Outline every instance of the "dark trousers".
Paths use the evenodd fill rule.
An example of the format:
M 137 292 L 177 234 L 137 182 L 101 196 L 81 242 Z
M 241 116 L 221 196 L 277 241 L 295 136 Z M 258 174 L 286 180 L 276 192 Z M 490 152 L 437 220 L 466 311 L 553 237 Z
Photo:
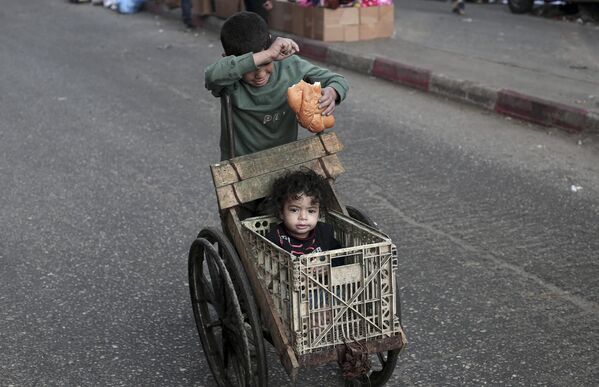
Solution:
M 192 16 L 192 5 L 191 0 L 181 0 L 180 3 L 182 20 L 185 25 L 189 27 L 193 27 Z

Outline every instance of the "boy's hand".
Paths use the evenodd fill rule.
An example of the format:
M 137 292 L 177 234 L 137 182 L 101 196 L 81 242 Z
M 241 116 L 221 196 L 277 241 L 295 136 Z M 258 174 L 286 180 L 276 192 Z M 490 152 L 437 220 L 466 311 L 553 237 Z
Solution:
M 271 45 L 268 50 L 272 61 L 280 61 L 289 57 L 298 52 L 299 52 L 299 47 L 296 42 L 289 38 L 277 37 Z
M 263 2 L 262 7 L 266 10 L 271 11 L 273 8 L 273 4 L 271 0 L 267 0 Z
M 335 89 L 331 87 L 326 87 L 321 90 L 322 97 L 319 100 L 319 107 L 323 109 L 322 115 L 325 116 L 331 115 L 334 111 L 336 107 L 336 102 L 338 95 Z
M 287 38 L 277 37 L 268 49 L 253 54 L 254 63 L 258 67 L 268 64 L 274 61 L 280 61 L 289 57 L 298 52 L 299 52 L 299 47 L 296 42 L 291 39 Z

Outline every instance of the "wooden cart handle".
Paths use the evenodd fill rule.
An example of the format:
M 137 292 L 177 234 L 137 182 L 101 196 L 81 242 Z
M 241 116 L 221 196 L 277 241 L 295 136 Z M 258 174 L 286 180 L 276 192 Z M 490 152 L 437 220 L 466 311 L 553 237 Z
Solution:
M 233 121 L 233 115 L 232 108 L 231 97 L 228 93 L 224 92 L 221 96 L 221 104 L 224 108 L 224 116 L 227 133 L 228 138 L 229 142 L 229 159 L 235 158 L 235 139 Z

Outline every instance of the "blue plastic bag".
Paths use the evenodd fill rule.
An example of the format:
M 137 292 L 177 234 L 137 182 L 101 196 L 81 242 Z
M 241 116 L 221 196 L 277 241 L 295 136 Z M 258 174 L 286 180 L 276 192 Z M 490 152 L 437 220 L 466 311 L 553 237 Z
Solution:
M 125 14 L 130 14 L 138 12 L 141 8 L 142 7 L 145 0 L 119 0 L 118 3 L 118 12 Z

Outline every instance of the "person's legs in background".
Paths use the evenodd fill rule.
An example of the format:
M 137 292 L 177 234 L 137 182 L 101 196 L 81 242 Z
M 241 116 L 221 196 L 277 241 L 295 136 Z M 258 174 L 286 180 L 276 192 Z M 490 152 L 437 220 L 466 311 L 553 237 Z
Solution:
M 183 23 L 184 23 L 186 27 L 191 28 L 195 28 L 192 17 L 192 5 L 191 0 L 180 0 L 181 15 Z
M 465 0 L 452 0 L 452 12 L 453 12 L 459 15 L 464 15 L 465 13 Z

